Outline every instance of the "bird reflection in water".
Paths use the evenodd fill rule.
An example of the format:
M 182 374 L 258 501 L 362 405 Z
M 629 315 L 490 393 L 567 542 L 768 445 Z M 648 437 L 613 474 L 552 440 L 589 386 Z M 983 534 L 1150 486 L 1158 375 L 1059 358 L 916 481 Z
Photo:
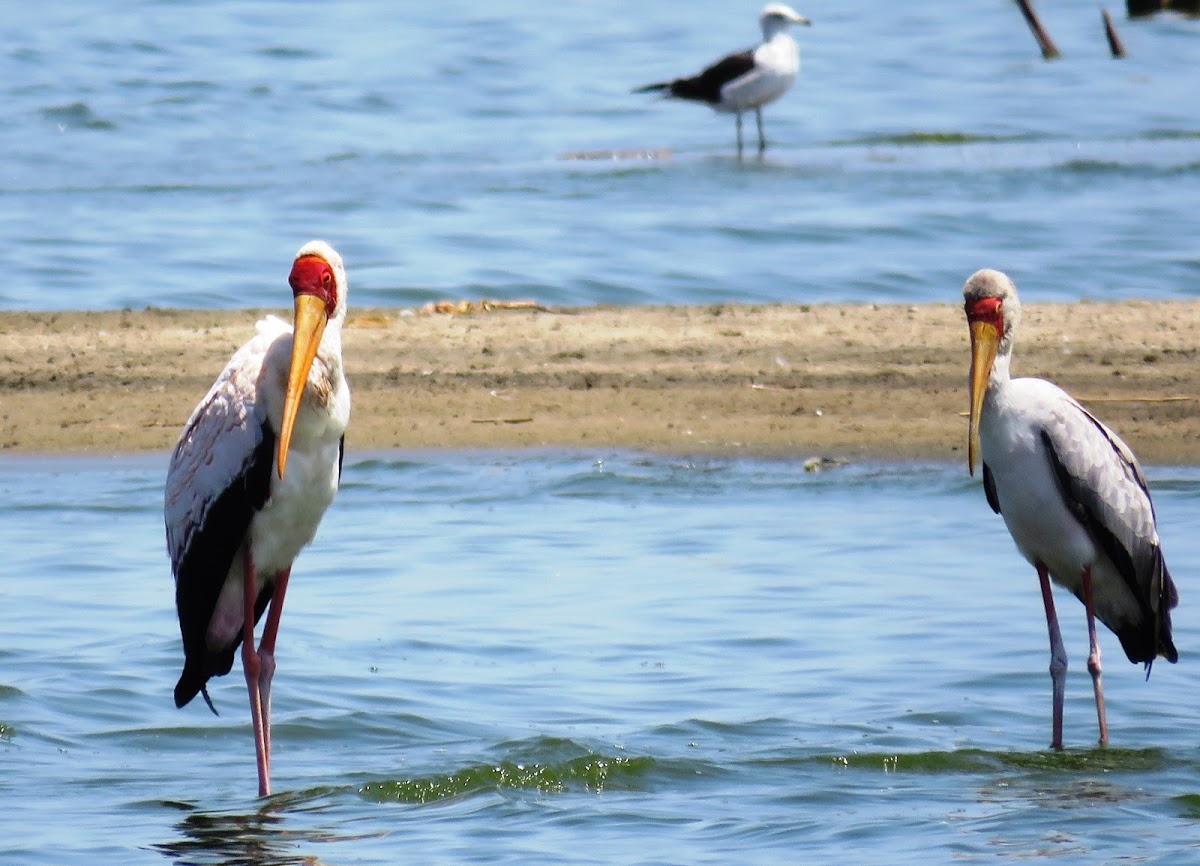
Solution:
M 323 811 L 324 807 L 316 802 L 327 798 L 330 789 L 275 795 L 260 808 L 248 813 L 198 810 L 190 804 L 174 802 L 163 805 L 190 812 L 176 826 L 180 838 L 152 846 L 179 866 L 319 866 L 325 862 L 318 855 L 301 849 L 314 844 L 325 844 L 381 836 L 385 833 L 341 834 L 325 829 L 296 826 L 295 819 L 299 814 Z

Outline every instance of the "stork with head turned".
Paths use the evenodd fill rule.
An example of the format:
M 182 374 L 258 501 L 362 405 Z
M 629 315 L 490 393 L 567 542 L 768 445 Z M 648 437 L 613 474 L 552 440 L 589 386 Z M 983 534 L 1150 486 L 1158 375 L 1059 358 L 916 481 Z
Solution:
M 1053 691 L 1052 748 L 1062 749 L 1062 718 L 1067 661 L 1054 607 L 1050 579 L 1071 591 L 1085 605 L 1090 645 L 1088 668 L 1093 680 L 1101 747 L 1108 741 L 1095 617 L 1115 633 L 1131 663 L 1145 663 L 1147 675 L 1156 656 L 1176 663 L 1178 654 L 1172 640 L 1170 611 L 1177 603 L 1177 592 L 1164 561 L 1148 486 L 1137 460 L 1122 440 L 1063 390 L 1042 379 L 1010 377 L 1010 360 L 1020 319 L 1020 307 L 1015 285 L 1004 273 L 986 268 L 970 276 L 964 287 L 965 310 L 971 334 L 970 411 L 968 461 L 973 475 L 977 454 L 982 458 L 985 495 L 992 510 L 1001 514 L 1018 549 L 1038 572 L 1049 632 Z
M 298 250 L 289 279 L 294 297 L 293 325 L 271 315 L 257 323 L 257 334 L 236 352 L 184 427 L 169 464 L 165 494 L 166 537 L 176 588 L 176 603 L 185 656 L 183 671 L 174 692 L 176 706 L 183 707 L 199 693 L 216 713 L 206 688 L 209 678 L 229 673 L 239 642 L 249 695 L 256 750 L 260 797 L 270 794 L 270 703 L 276 636 L 293 561 L 313 537 L 338 488 L 350 400 L 341 357 L 341 329 L 346 313 L 347 280 L 341 256 L 325 242 L 311 241 Z M 254 649 L 254 627 L 264 612 L 268 612 L 259 649 Z

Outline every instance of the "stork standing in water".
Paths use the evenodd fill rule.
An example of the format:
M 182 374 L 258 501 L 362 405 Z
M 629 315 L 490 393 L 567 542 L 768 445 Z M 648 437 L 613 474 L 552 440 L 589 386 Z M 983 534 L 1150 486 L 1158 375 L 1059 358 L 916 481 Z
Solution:
M 634 93 L 661 92 L 672 97 L 706 103 L 718 112 L 735 113 L 738 155 L 743 153 L 742 116 L 745 111 L 754 110 L 757 122 L 760 155 L 766 148 L 761 108 L 780 97 L 790 89 L 799 70 L 799 48 L 787 30 L 791 24 L 811 25 L 811 21 L 784 4 L 772 2 L 765 6 L 760 14 L 763 42 L 756 47 L 728 55 L 707 68 L 697 76 L 650 84 L 634 89 Z
M 350 400 L 341 357 L 341 328 L 346 312 L 347 281 L 341 257 L 325 242 L 311 241 L 298 251 L 289 277 L 295 309 L 293 326 L 271 315 L 257 324 L 257 335 L 238 350 L 189 419 L 171 457 L 165 489 L 165 522 L 186 661 L 173 695 L 180 708 L 200 693 L 215 714 L 206 686 L 210 677 L 228 674 L 239 642 L 249 695 L 256 750 L 260 797 L 270 794 L 270 698 L 276 636 L 293 560 L 314 536 L 322 516 L 338 489 Z M 259 648 L 254 650 L 254 626 L 266 610 L 267 618 Z
M 1176 663 L 1178 654 L 1172 641 L 1170 611 L 1177 603 L 1177 593 L 1164 561 L 1148 486 L 1136 458 L 1120 438 L 1059 387 L 1038 378 L 1010 378 L 1010 361 L 1021 313 L 1015 285 L 1003 272 L 985 269 L 973 274 L 964 285 L 965 310 L 971 333 L 969 468 L 973 475 L 977 454 L 982 457 L 985 494 L 991 509 L 1001 514 L 1019 550 L 1038 572 L 1049 631 L 1053 693 L 1052 748 L 1062 749 L 1062 717 L 1067 662 L 1053 602 L 1050 578 L 1071 591 L 1085 605 L 1090 645 L 1088 668 L 1093 680 L 1101 747 L 1108 743 L 1100 651 L 1095 628 L 1096 616 L 1116 634 L 1130 662 L 1146 664 L 1147 677 L 1156 656 Z

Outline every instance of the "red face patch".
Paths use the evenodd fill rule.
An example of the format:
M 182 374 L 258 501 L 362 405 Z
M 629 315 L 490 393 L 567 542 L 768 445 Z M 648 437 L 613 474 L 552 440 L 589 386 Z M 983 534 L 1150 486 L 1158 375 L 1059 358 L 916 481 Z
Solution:
M 999 332 L 1003 332 L 1003 301 L 999 298 L 989 297 L 967 301 L 964 305 L 968 322 L 981 321 L 989 322 L 995 326 Z
M 317 255 L 306 255 L 296 258 L 288 279 L 294 295 L 308 294 L 321 298 L 325 303 L 327 315 L 332 316 L 337 303 L 337 294 L 336 281 L 331 267 L 325 259 Z

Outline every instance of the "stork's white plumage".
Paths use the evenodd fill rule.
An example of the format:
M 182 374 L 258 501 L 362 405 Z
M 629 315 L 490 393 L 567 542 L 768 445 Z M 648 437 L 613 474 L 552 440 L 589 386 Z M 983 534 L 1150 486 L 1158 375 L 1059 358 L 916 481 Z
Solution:
M 166 536 L 176 587 L 176 604 L 185 653 L 184 667 L 174 694 L 180 708 L 201 692 L 212 709 L 206 686 L 208 678 L 228 673 L 240 642 L 255 734 L 260 796 L 269 794 L 270 738 L 270 686 L 275 667 L 274 643 L 293 559 L 312 539 L 338 488 L 350 401 L 341 358 L 341 328 L 346 312 L 347 281 L 341 257 L 326 242 L 314 241 L 304 245 L 296 255 L 289 280 L 296 304 L 293 326 L 271 315 L 257 324 L 257 334 L 237 351 L 187 422 L 170 460 L 165 495 Z M 270 605 L 259 650 L 254 651 L 254 625 Z
M 783 3 L 771 2 L 759 13 L 763 42 L 756 47 L 728 55 L 702 71 L 699 75 L 646 85 L 635 89 L 634 93 L 661 92 L 672 97 L 706 103 L 718 112 L 735 113 L 738 155 L 743 153 L 742 114 L 749 110 L 755 110 L 759 139 L 759 154 L 767 149 L 762 118 L 762 107 L 780 97 L 790 89 L 799 70 L 799 48 L 788 31 L 791 24 L 811 25 L 811 21 Z
M 1147 674 L 1155 657 L 1178 661 L 1172 640 L 1170 611 L 1177 603 L 1177 593 L 1162 555 L 1149 488 L 1135 456 L 1120 438 L 1060 388 L 1042 379 L 1010 378 L 1010 360 L 1021 312 L 1014 282 L 997 270 L 981 270 L 968 279 L 964 287 L 965 309 L 971 334 L 969 465 L 972 475 L 977 454 L 982 457 L 985 493 L 992 509 L 1001 514 L 1019 550 L 1038 572 L 1050 636 L 1053 691 L 1053 748 L 1062 749 L 1062 713 L 1067 662 L 1057 621 L 1049 578 L 1068 589 L 1085 604 L 1090 642 L 1088 665 L 1094 684 L 1101 746 L 1108 740 L 1101 676 L 1100 652 L 1093 623 L 1096 616 L 1117 635 L 1130 661 L 1146 663 Z

